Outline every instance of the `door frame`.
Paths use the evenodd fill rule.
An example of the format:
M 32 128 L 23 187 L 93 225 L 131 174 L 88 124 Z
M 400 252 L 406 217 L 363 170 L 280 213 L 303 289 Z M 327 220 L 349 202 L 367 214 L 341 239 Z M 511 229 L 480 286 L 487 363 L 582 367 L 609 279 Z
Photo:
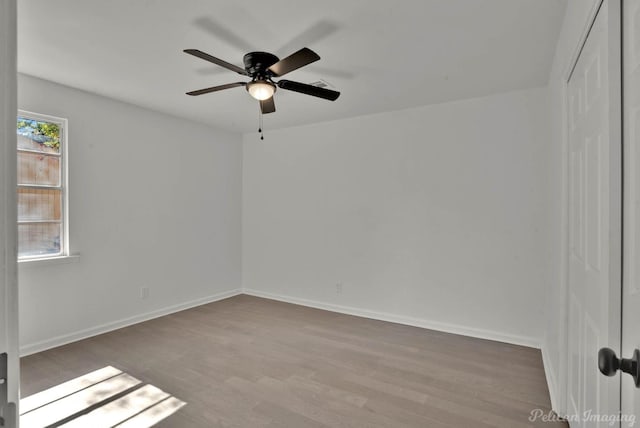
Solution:
M 0 291 L 3 295 L 4 306 L 0 308 L 0 345 L 8 355 L 7 401 L 18 407 L 20 385 L 19 366 L 18 303 L 17 258 L 17 222 L 16 183 L 17 179 L 16 168 L 17 161 L 16 148 L 17 86 L 17 0 L 1 0 L 0 5 L 0 238 Z M 10 408 L 4 408 L 0 402 L 0 412 L 4 412 L 5 422 L 10 427 L 17 422 L 17 408 L 14 413 Z
M 568 415 L 568 378 L 569 364 L 568 341 L 569 311 L 569 252 L 570 248 L 569 237 L 570 228 L 569 221 L 569 113 L 568 91 L 569 81 L 601 7 L 605 4 L 605 0 L 595 0 L 592 5 L 572 54 L 562 74 L 562 141 L 561 160 L 562 164 L 561 205 L 561 255 L 560 306 L 563 310 L 560 317 L 559 334 L 560 354 L 558 374 L 557 396 L 551 398 L 557 413 L 563 417 Z M 618 141 L 617 147 L 619 151 L 619 175 L 611 177 L 611 186 L 619 196 L 615 204 L 611 204 L 611 218 L 618 217 L 617 229 L 609 231 L 611 235 L 617 234 L 620 238 L 619 245 L 611 245 L 610 260 L 610 284 L 616 283 L 620 286 L 610 288 L 610 306 L 616 306 L 615 311 L 619 316 L 619 325 L 609 337 L 618 337 L 617 343 L 607 344 L 618 353 L 621 348 L 621 329 L 623 253 L 622 215 L 623 197 L 623 173 L 622 106 L 622 0 L 608 0 L 609 12 L 609 34 L 616 33 L 620 35 L 617 42 L 609 40 L 609 55 L 613 55 L 613 60 L 619 64 L 617 72 L 613 73 L 609 69 L 609 80 L 610 100 L 616 100 L 620 102 L 610 102 L 609 134 L 611 141 Z M 611 120 L 612 116 L 617 116 L 618 120 Z M 594 358 L 598 351 L 594 349 Z

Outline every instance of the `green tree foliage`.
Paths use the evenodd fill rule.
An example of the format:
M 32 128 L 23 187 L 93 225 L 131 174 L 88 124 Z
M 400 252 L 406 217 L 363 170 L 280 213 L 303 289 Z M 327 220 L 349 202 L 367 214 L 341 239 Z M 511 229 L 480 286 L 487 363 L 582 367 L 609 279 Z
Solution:
M 60 127 L 56 123 L 44 122 L 22 118 L 18 118 L 17 127 L 18 134 L 25 136 L 39 143 L 52 148 L 60 148 Z

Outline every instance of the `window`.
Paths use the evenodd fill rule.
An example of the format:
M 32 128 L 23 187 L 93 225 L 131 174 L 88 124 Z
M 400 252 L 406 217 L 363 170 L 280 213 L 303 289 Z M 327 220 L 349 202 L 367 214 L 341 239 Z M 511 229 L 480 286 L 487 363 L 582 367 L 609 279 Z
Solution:
M 18 256 L 19 260 L 59 257 L 68 255 L 67 190 L 66 179 L 67 123 L 66 119 L 19 111 L 17 121 L 18 243 Z

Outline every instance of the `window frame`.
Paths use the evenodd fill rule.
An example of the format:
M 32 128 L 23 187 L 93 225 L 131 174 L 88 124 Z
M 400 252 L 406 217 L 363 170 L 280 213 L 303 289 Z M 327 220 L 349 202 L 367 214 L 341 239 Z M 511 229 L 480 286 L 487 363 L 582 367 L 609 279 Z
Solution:
M 62 227 L 60 252 L 55 254 L 50 254 L 31 256 L 18 256 L 19 263 L 61 259 L 70 257 L 69 234 L 69 206 L 68 163 L 68 119 L 19 109 L 16 117 L 20 117 L 57 124 L 60 128 L 60 151 L 59 155 L 60 161 L 60 187 L 62 200 L 61 205 L 62 215 L 62 219 L 61 223 Z M 41 186 L 44 188 L 58 188 L 54 186 Z M 16 191 L 20 188 L 21 184 L 17 182 Z M 16 147 L 16 156 L 20 150 Z M 29 188 L 34 186 L 25 185 Z

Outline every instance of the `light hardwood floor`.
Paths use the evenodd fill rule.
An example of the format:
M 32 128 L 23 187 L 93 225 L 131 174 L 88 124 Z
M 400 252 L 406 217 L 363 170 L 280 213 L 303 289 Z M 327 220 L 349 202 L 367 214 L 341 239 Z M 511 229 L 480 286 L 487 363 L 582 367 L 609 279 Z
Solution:
M 186 402 L 186 406 L 156 426 L 183 428 L 208 427 L 436 427 L 566 427 L 564 423 L 529 422 L 528 418 L 533 408 L 549 412 L 550 402 L 539 350 L 350 316 L 243 295 L 153 320 L 23 358 L 22 363 L 22 397 L 27 396 L 89 372 L 110 365 L 163 390 Z

